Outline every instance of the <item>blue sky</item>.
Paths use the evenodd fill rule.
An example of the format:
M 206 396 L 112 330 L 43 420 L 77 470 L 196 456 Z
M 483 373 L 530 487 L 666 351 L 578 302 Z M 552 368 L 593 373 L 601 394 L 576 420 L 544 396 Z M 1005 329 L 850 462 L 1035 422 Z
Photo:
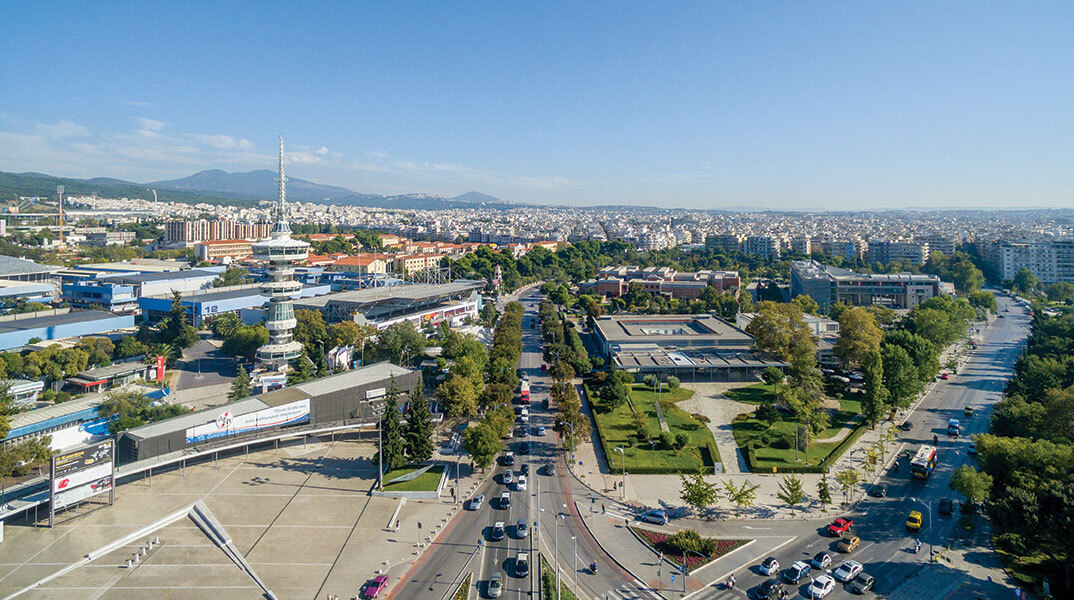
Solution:
M 725 207 L 858 209 L 909 206 L 1074 206 L 1074 3 L 876 2 L 294 3 L 39 3 L 14 0 L 0 4 L 0 21 L 8 24 L 0 42 L 0 170 L 147 181 L 184 176 L 207 167 L 235 171 L 274 167 L 275 134 L 282 131 L 288 144 L 289 175 L 370 193 L 426 192 L 449 196 L 475 189 L 510 200 L 557 204 L 640 204 L 697 208 Z

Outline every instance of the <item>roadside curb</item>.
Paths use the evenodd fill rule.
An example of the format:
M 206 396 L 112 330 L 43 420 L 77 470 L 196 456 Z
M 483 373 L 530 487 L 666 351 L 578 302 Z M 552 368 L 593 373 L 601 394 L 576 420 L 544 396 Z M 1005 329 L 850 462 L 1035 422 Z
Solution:
M 632 577 L 636 581 L 647 588 L 649 592 L 661 598 L 667 598 L 647 585 L 644 579 L 639 576 L 626 566 L 607 550 L 590 528 L 589 524 L 584 518 L 580 518 L 586 531 L 605 555 L 621 569 Z M 578 501 L 575 500 L 572 504 L 575 510 L 580 514 L 580 509 L 578 506 Z M 637 534 L 633 532 L 629 525 L 625 525 L 628 530 L 637 540 Z M 643 544 L 648 549 L 652 552 L 652 548 L 644 544 L 639 538 L 638 542 Z

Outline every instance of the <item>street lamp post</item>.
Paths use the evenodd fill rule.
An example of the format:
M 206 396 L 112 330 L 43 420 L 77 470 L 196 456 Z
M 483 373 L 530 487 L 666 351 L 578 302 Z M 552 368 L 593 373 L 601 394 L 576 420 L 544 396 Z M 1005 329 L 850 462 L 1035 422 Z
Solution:
M 571 446 L 571 465 L 573 468 L 575 456 L 574 452 L 575 442 L 575 436 L 573 423 L 568 422 L 567 424 L 570 428 L 571 434 L 570 440 Z
M 623 464 L 622 465 L 622 471 L 623 475 L 622 480 L 622 489 L 621 498 L 625 498 L 625 453 L 622 447 L 616 447 L 613 451 L 620 453 L 622 457 Z
M 577 594 L 577 575 L 578 571 L 577 566 L 577 540 L 576 536 L 571 536 L 572 541 L 574 541 L 574 551 L 573 564 L 574 574 L 572 579 L 573 581 L 573 586 Z
M 911 500 L 922 504 L 927 508 L 928 520 L 928 529 L 932 534 L 931 525 L 932 512 L 931 505 L 931 500 L 927 501 L 915 497 L 911 497 Z M 934 545 L 932 540 L 935 536 L 930 534 L 930 548 L 929 563 L 933 562 L 934 552 Z

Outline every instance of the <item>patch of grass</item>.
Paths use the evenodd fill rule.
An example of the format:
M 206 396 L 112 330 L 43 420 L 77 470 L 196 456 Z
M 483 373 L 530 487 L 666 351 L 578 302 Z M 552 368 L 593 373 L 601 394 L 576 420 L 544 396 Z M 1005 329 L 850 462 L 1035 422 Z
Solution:
M 542 591 L 544 600 L 556 600 L 557 596 L 555 587 L 555 573 L 553 567 L 542 557 L 541 563 L 542 567 Z M 566 583 L 569 579 L 560 574 L 560 600 L 578 600 L 577 596 L 570 590 Z
M 453 596 L 452 595 L 453 600 L 467 600 L 469 597 L 469 593 L 472 582 L 473 574 L 472 573 L 468 573 L 457 589 Z
M 799 460 L 795 461 L 796 453 L 793 443 L 795 433 L 799 422 L 797 418 L 785 415 L 783 420 L 771 424 L 754 418 L 753 414 L 739 416 L 732 424 L 732 431 L 737 443 L 744 451 L 750 443 L 754 442 L 754 467 L 757 472 L 770 472 L 773 466 L 779 469 L 809 465 L 817 465 L 838 448 L 845 437 L 829 442 L 811 442 L 806 453 L 797 452 Z M 831 421 L 829 426 L 814 439 L 828 439 L 836 437 L 844 427 L 853 427 L 860 423 L 861 401 L 856 399 L 840 399 L 840 409 L 831 413 Z M 769 444 L 764 441 L 765 436 L 771 440 L 778 439 L 788 440 L 787 444 Z
M 761 383 L 757 383 L 749 386 L 728 390 L 725 394 L 727 397 L 737 402 L 754 405 L 759 405 L 766 402 L 774 402 L 778 399 L 775 393 L 776 388 L 767 384 Z
M 598 405 L 594 411 L 606 456 L 613 471 L 618 473 L 622 468 L 622 456 L 613 449 L 621 446 L 624 450 L 627 471 L 634 473 L 648 472 L 653 473 L 695 473 L 701 470 L 707 471 L 713 467 L 705 464 L 701 448 L 710 454 L 713 461 L 719 461 L 714 438 L 706 425 L 676 406 L 675 402 L 690 398 L 694 392 L 680 388 L 672 393 L 660 393 L 661 407 L 671 434 L 685 433 L 689 439 L 685 448 L 679 449 L 665 449 L 660 447 L 659 437 L 661 431 L 655 408 L 657 394 L 645 387 L 635 385 L 631 393 L 631 402 L 636 410 L 645 417 L 649 436 L 656 444 L 638 440 L 631 409 L 628 403 L 612 410 Z
M 392 484 L 384 484 L 384 491 L 436 491 L 438 485 L 445 468 L 444 465 L 435 465 L 426 472 L 419 476 L 411 480 Z M 390 481 L 394 478 L 416 471 L 419 467 L 405 467 L 387 473 L 384 477 L 385 482 Z

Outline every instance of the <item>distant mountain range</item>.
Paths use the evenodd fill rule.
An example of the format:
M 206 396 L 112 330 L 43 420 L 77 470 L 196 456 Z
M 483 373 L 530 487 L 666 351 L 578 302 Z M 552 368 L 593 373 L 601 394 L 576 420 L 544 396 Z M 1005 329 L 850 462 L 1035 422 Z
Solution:
M 236 174 L 214 169 L 199 172 L 185 178 L 144 183 L 139 183 L 109 178 L 78 179 L 57 177 L 39 173 L 14 173 L 0 172 L 0 200 L 14 201 L 18 196 L 55 196 L 57 185 L 64 185 L 67 194 L 80 195 L 96 194 L 103 197 L 133 197 L 152 198 L 150 189 L 155 190 L 160 200 L 187 203 L 251 204 L 276 198 L 277 194 L 276 172 L 269 170 L 256 170 Z M 287 195 L 289 200 L 330 204 L 340 204 L 404 210 L 433 210 L 459 208 L 471 208 L 510 209 L 521 205 L 478 192 L 472 191 L 450 198 L 429 194 L 409 194 L 388 196 L 356 192 L 343 187 L 324 185 L 297 178 L 287 177 Z

